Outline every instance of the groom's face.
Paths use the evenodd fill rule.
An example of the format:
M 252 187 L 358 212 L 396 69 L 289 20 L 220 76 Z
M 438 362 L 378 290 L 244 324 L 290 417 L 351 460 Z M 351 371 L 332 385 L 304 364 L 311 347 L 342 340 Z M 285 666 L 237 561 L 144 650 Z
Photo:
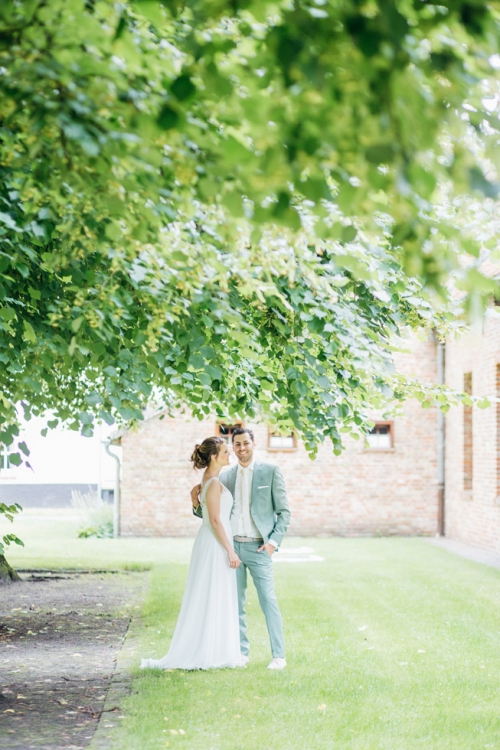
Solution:
M 233 442 L 233 449 L 239 462 L 242 466 L 246 466 L 250 464 L 253 458 L 253 454 L 255 449 L 255 445 L 248 433 L 244 433 L 235 436 Z

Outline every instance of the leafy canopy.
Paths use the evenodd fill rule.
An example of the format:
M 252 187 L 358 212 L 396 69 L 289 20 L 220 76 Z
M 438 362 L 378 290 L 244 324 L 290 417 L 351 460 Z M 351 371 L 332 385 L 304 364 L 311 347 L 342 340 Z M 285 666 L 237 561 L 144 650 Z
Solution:
M 393 338 L 411 328 L 445 328 L 449 321 L 443 284 L 457 265 L 462 233 L 451 212 L 432 210 L 445 183 L 455 194 L 497 197 L 498 117 L 482 104 L 486 87 L 493 87 L 499 34 L 499 4 L 476 0 L 444 2 L 351 0 L 132 2 L 97 0 L 3 0 L 0 11 L 0 442 L 13 447 L 19 432 L 17 406 L 21 402 L 26 417 L 52 410 L 51 427 L 62 421 L 90 436 L 95 419 L 137 421 L 152 398 L 172 407 L 184 403 L 198 416 L 215 411 L 230 416 L 263 414 L 274 424 L 299 430 L 311 452 L 328 436 L 340 452 L 342 432 L 366 431 L 368 410 L 409 395 L 445 403 L 443 393 L 404 380 L 393 369 Z M 472 128 L 482 147 L 474 151 L 464 148 L 464 137 Z M 19 444 L 10 461 L 21 462 L 28 447 Z M 464 249 L 474 256 L 483 249 L 475 238 Z

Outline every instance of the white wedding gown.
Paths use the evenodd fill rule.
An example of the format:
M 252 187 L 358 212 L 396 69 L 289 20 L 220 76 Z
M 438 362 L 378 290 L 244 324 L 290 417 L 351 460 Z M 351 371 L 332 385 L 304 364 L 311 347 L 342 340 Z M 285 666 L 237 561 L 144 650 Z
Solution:
M 241 660 L 239 634 L 236 570 L 230 568 L 226 552 L 216 537 L 210 524 L 206 502 L 206 495 L 209 484 L 216 478 L 212 477 L 204 485 L 200 497 L 203 519 L 193 546 L 189 571 L 180 611 L 168 654 L 160 660 L 146 659 L 141 660 L 141 668 L 195 670 L 238 666 Z M 228 538 L 232 542 L 230 517 L 233 501 L 230 491 L 223 486 L 220 503 L 220 515 Z

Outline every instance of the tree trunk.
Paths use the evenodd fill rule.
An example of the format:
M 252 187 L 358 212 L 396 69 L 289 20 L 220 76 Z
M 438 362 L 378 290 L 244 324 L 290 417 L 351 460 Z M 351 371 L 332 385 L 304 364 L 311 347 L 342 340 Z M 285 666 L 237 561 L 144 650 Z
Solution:
M 9 584 L 16 581 L 20 581 L 21 579 L 17 573 L 9 564 L 4 555 L 0 555 L 0 584 Z

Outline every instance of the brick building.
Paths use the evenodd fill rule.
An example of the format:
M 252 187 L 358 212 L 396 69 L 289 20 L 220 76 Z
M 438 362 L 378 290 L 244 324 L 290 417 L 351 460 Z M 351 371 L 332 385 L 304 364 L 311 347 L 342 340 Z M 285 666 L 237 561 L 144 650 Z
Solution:
M 434 409 L 422 409 L 418 403 L 410 401 L 404 405 L 403 415 L 390 422 L 378 421 L 367 448 L 360 442 L 348 438 L 343 455 L 335 457 L 331 444 L 322 445 L 314 462 L 294 435 L 280 437 L 271 435 L 266 425 L 245 423 L 255 431 L 258 459 L 280 465 L 285 477 L 292 511 L 291 534 L 302 535 L 431 535 L 436 533 L 438 520 L 437 451 L 437 415 Z M 215 418 L 201 422 L 179 414 L 176 418 L 154 416 L 144 421 L 139 430 L 122 435 L 121 530 L 123 535 L 156 536 L 190 536 L 197 532 L 199 521 L 192 517 L 189 492 L 201 475 L 192 469 L 189 458 L 195 443 L 225 427 L 217 424 Z M 414 340 L 411 354 L 397 355 L 396 367 L 401 371 L 417 377 L 423 382 L 437 382 L 436 342 Z
M 389 423 L 378 421 L 368 449 L 350 438 L 346 442 L 346 449 L 340 457 L 334 456 L 329 443 L 321 447 L 315 460 L 311 460 L 295 436 L 272 437 L 265 424 L 246 424 L 255 431 L 258 459 L 279 464 L 285 476 L 292 510 L 291 535 L 432 535 L 442 531 L 449 537 L 500 553 L 500 314 L 494 306 L 488 310 L 480 328 L 474 327 L 459 339 L 447 341 L 444 347 L 444 381 L 450 387 L 492 400 L 492 406 L 484 409 L 466 406 L 452 407 L 444 419 L 444 451 L 440 445 L 440 421 L 435 409 L 425 410 L 411 400 L 404 405 L 402 416 Z M 146 420 L 138 431 L 124 434 L 120 439 L 123 449 L 121 522 L 123 535 L 194 535 L 199 523 L 190 513 L 189 491 L 200 475 L 192 470 L 189 457 L 194 444 L 219 430 L 215 418 L 200 422 L 184 416 L 161 419 L 157 416 Z M 399 371 L 415 376 L 423 382 L 437 382 L 439 349 L 433 339 L 424 342 L 414 339 L 411 354 L 397 355 L 396 364 Z M 438 480 L 440 452 L 443 457 L 441 479 Z
M 500 403 L 494 403 L 490 408 L 462 407 L 451 409 L 446 418 L 445 480 L 446 498 L 445 535 L 495 551 L 500 551 Z M 495 307 L 487 311 L 481 330 L 473 329 L 464 337 L 456 341 L 448 342 L 446 346 L 446 382 L 452 387 L 470 392 L 475 396 L 500 398 L 500 317 Z

